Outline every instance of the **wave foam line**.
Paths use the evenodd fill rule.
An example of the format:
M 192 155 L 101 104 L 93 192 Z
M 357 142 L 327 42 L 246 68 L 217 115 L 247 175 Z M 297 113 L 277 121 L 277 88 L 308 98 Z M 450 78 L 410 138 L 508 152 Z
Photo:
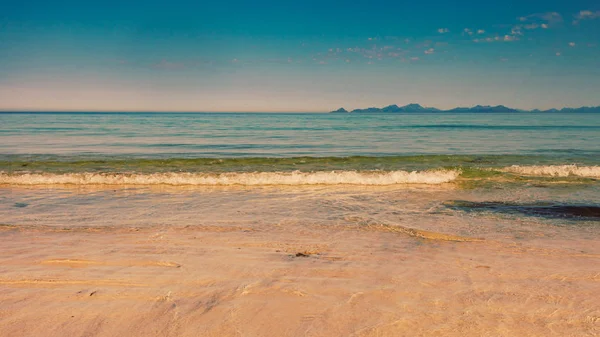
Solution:
M 515 173 L 524 175 L 541 176 L 566 177 L 573 176 L 593 178 L 600 178 L 600 166 L 588 166 L 566 165 L 530 166 L 524 166 L 514 165 L 501 170 L 505 172 Z
M 430 171 L 415 171 L 411 172 L 403 171 L 373 172 L 340 171 L 326 172 L 259 172 L 210 174 L 202 173 L 157 173 L 147 174 L 125 173 L 67 173 L 63 174 L 41 173 L 21 173 L 11 174 L 0 171 L 0 184 L 19 185 L 124 185 L 260 185 L 381 185 L 408 184 L 439 184 L 451 182 L 457 178 L 461 172 L 456 170 L 434 170 Z

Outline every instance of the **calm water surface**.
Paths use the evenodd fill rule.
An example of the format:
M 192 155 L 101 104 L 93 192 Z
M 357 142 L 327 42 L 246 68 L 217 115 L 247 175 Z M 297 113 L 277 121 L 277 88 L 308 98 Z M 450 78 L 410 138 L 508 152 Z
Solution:
M 392 156 L 440 154 L 503 154 L 561 156 L 583 158 L 600 157 L 600 114 L 572 114 L 566 115 L 537 113 L 485 114 L 408 113 L 396 114 L 251 114 L 202 113 L 192 114 L 170 113 L 129 113 L 115 114 L 65 113 L 61 114 L 43 113 L 12 114 L 2 113 L 0 117 L 0 159 L 8 159 L 23 155 L 49 155 L 77 157 L 195 158 L 200 157 L 222 158 L 227 157 L 281 157 Z

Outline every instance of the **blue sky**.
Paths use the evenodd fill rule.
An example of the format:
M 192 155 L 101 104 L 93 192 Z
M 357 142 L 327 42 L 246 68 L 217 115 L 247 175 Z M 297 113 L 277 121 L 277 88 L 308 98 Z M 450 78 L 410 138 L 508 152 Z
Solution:
M 219 111 L 325 111 L 340 107 L 353 108 L 417 102 L 424 105 L 442 108 L 480 104 L 502 104 L 518 108 L 544 108 L 600 104 L 600 2 L 596 1 L 395 1 L 238 1 L 218 2 L 196 1 L 23 1 L 4 2 L 0 14 L 0 109 L 53 110 Z

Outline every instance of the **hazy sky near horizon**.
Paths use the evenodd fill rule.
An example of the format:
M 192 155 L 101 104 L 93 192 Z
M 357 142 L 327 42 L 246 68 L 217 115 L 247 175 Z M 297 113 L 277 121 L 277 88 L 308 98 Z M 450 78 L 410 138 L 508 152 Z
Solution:
M 3 3 L 0 15 L 0 109 L 52 110 L 221 111 L 327 111 L 342 106 L 348 109 L 418 102 L 423 105 L 441 108 L 487 104 L 529 109 L 600 104 L 600 1 L 468 1 L 456 2 L 441 0 L 419 1 L 240 1 L 122 1 L 24 0 Z

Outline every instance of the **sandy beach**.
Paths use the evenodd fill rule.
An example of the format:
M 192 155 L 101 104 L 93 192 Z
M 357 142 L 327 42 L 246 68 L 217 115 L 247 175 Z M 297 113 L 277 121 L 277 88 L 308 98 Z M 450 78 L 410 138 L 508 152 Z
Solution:
M 385 221 L 357 217 L 345 201 L 355 199 L 367 208 L 373 190 L 337 190 L 316 200 L 311 197 L 320 190 L 297 191 L 294 203 L 305 198 L 304 206 L 290 209 L 291 201 L 278 199 L 277 190 L 221 190 L 180 192 L 143 190 L 133 193 L 108 190 L 36 189 L 8 188 L 5 201 L 55 197 L 66 202 L 75 197 L 82 201 L 54 219 L 43 209 L 1 209 L 7 223 L 0 226 L 0 304 L 0 336 L 409 336 L 592 336 L 600 334 L 600 310 L 596 296 L 600 291 L 600 249 L 593 231 L 545 225 L 520 219 L 520 230 L 503 230 L 496 219 L 429 215 L 410 217 L 411 211 L 397 207 Z M 453 192 L 378 189 L 380 197 L 408 201 Z M 133 212 L 153 207 L 153 211 L 145 215 Z M 329 213 L 330 223 L 315 221 Z M 96 206 L 86 205 L 86 198 L 95 200 Z M 261 219 L 254 217 L 257 212 L 265 214 Z M 337 199 L 337 207 L 326 204 Z M 292 195 L 288 189 L 278 192 Z

